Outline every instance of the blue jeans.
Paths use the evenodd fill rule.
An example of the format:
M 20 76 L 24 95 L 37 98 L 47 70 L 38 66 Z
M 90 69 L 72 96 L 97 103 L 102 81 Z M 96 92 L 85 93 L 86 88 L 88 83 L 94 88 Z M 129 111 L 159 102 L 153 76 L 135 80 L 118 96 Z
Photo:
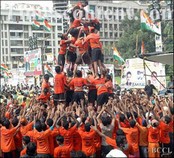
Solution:
M 146 146 L 141 146 L 139 147 L 140 151 L 140 157 L 143 158 L 147 158 L 148 157 L 148 153 L 147 148 Z

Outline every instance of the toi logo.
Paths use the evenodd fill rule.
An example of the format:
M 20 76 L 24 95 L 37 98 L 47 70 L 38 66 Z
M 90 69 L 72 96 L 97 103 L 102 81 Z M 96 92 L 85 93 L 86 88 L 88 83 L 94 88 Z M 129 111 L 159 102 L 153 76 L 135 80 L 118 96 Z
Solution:
M 152 152 L 155 153 L 161 153 L 161 156 L 168 155 L 172 154 L 172 151 L 170 151 L 170 148 L 166 147 L 159 147 L 155 148 L 152 148 Z

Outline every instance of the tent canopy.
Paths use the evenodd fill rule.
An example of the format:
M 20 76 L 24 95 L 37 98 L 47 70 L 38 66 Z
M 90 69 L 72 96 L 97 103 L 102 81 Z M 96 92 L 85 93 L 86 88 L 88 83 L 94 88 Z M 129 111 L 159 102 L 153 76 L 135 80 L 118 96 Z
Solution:
M 169 65 L 173 65 L 173 58 L 174 52 L 162 53 L 164 52 L 156 52 L 152 53 L 148 53 L 143 55 L 142 54 L 138 56 L 143 59 L 144 58 L 146 60 L 150 61 L 157 62 Z

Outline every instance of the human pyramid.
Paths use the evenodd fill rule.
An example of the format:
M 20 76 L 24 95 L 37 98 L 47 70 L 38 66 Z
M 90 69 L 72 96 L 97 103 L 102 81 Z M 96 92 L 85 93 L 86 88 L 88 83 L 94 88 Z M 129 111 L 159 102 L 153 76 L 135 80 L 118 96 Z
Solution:
M 164 97 L 155 95 L 152 91 L 146 89 L 136 89 L 115 95 L 111 76 L 107 72 L 103 62 L 102 46 L 100 42 L 99 31 L 99 21 L 95 19 L 88 20 L 76 19 L 72 16 L 73 11 L 80 9 L 77 15 L 80 15 L 80 11 L 84 12 L 84 7 L 88 4 L 78 3 L 71 11 L 70 15 L 71 21 L 71 26 L 66 34 L 61 35 L 60 49 L 58 57 L 58 65 L 55 68 L 54 82 L 52 86 L 49 81 L 50 76 L 45 73 L 41 85 L 33 86 L 24 85 L 20 83 L 15 86 L 4 85 L 0 94 L 0 157 L 7 158 L 74 158 L 99 158 L 112 157 L 117 158 L 124 157 L 151 157 L 149 158 L 165 157 L 174 158 L 173 146 L 174 142 L 173 136 L 174 116 L 173 97 L 168 96 Z M 82 71 L 77 70 L 77 66 L 83 62 L 88 64 L 91 71 L 88 72 L 86 78 L 82 78 Z M 69 65 L 67 73 L 63 72 L 66 54 Z M 71 39 L 68 39 L 68 34 L 71 34 Z M 100 74 L 98 71 L 99 66 Z
M 58 57 L 58 64 L 62 66 L 62 68 L 64 68 L 65 62 L 65 55 L 67 58 L 67 63 L 69 64 L 68 69 L 68 71 L 73 71 L 74 76 L 78 65 L 83 63 L 88 65 L 91 70 L 92 74 L 97 77 L 98 75 L 98 66 L 100 71 L 100 72 L 105 71 L 105 67 L 103 63 L 104 58 L 102 50 L 102 44 L 100 41 L 100 37 L 99 33 L 100 29 L 100 24 L 98 19 L 94 17 L 92 17 L 90 13 L 87 12 L 83 9 L 89 4 L 80 2 L 72 8 L 71 13 L 69 13 L 70 21 L 70 26 L 67 32 L 66 33 L 61 35 L 60 48 L 59 54 Z M 71 38 L 67 39 L 69 34 L 71 35 Z

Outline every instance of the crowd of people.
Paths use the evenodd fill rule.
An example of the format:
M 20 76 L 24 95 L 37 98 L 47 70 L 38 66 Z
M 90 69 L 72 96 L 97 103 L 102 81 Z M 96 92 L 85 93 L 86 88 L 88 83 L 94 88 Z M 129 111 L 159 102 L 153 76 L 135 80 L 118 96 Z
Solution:
M 1 90 L 0 115 L 0 157 L 7 158 L 35 158 L 49 158 L 53 157 L 58 158 L 83 158 L 128 157 L 173 157 L 173 133 L 174 117 L 173 96 L 159 96 L 153 93 L 154 86 L 149 83 L 144 89 L 125 90 L 115 95 L 111 75 L 107 73 L 103 61 L 102 46 L 100 42 L 99 32 L 99 22 L 97 19 L 85 20 L 73 18 L 72 14 L 75 9 L 81 10 L 76 14 L 84 13 L 83 7 L 88 4 L 78 3 L 69 14 L 71 19 L 72 24 L 67 33 L 61 35 L 60 50 L 58 57 L 58 64 L 55 68 L 54 83 L 52 86 L 49 81 L 50 77 L 47 73 L 44 75 L 41 85 L 33 86 L 29 87 L 28 85 L 19 84 L 15 86 L 4 85 Z M 83 78 L 82 72 L 76 67 L 83 62 L 89 65 L 89 70 L 87 73 L 87 77 Z M 63 72 L 66 55 L 69 66 L 67 73 Z M 69 32 L 72 37 L 68 39 Z

